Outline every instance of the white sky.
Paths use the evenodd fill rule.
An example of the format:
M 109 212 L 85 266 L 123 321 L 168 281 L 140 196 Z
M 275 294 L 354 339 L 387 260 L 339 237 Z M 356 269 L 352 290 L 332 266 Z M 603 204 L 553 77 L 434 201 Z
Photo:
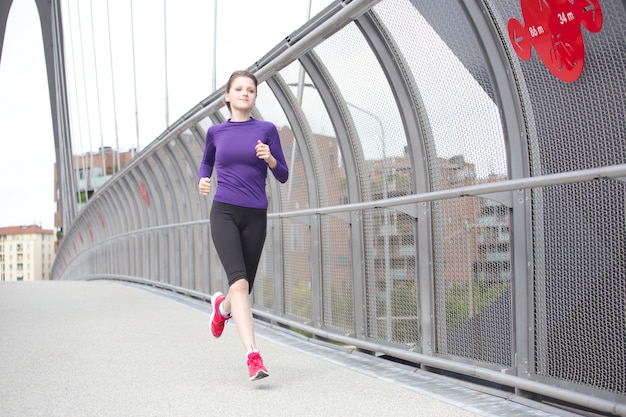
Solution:
M 172 123 L 211 93 L 213 83 L 214 7 L 217 2 L 216 88 L 221 87 L 233 71 L 250 67 L 305 22 L 310 1 L 312 17 L 330 4 L 333 0 L 275 0 L 266 3 L 255 0 L 61 0 L 64 28 L 67 84 L 74 154 L 97 153 L 102 145 L 126 151 L 132 147 L 145 147 Z M 6 30 L 0 66 L 0 227 L 39 224 L 46 229 L 54 229 L 54 142 L 41 33 L 35 0 L 13 0 Z M 446 52 L 451 56 L 446 60 L 459 70 L 448 72 L 451 87 L 446 95 L 440 89 L 428 95 L 432 79 L 428 77 L 421 81 L 422 92 L 433 99 L 431 117 L 440 157 L 461 153 L 480 170 L 501 168 L 483 157 L 492 154 L 476 144 L 492 144 L 495 140 L 483 141 L 485 120 L 478 118 L 479 128 L 462 141 L 458 141 L 459 133 L 453 129 L 467 131 L 471 123 L 465 122 L 462 113 L 455 113 L 463 122 L 455 125 L 449 121 L 449 113 L 477 105 L 477 97 L 466 83 L 457 86 L 463 79 L 458 77 L 463 68 L 439 40 L 431 58 L 441 59 Z M 494 133 L 499 127 L 498 111 L 486 98 L 484 107 L 492 110 Z M 431 50 L 437 37 L 434 33 L 430 38 Z M 468 101 L 467 106 L 458 103 L 464 96 Z M 135 41 L 135 59 L 133 63 L 133 32 Z M 450 110 L 442 103 L 456 103 Z M 435 123 L 438 115 L 445 117 L 441 123 Z M 167 52 L 167 79 L 165 60 Z M 425 66 L 435 67 L 437 62 Z M 131 26 L 131 1 L 133 17 Z
M 62 0 L 66 49 L 66 64 L 74 153 L 97 152 L 101 144 L 126 150 L 138 143 L 142 149 L 166 128 L 164 13 L 167 9 L 167 74 L 169 120 L 170 124 L 212 92 L 214 1 L 193 0 L 160 1 L 156 0 L 134 0 L 135 67 L 133 71 L 130 1 L 102 0 Z M 46 229 L 54 229 L 54 142 L 39 18 L 34 0 L 14 0 L 8 19 L 0 67 L 0 227 L 39 224 Z M 305 22 L 309 0 L 275 0 L 270 3 L 253 0 L 218 1 L 216 80 L 219 89 L 233 70 L 247 68 Z M 329 4 L 332 0 L 311 0 L 312 17 Z M 136 73 L 139 128 L 139 139 L 135 123 L 135 101 L 133 73 Z M 112 48 L 109 52 L 109 31 L 107 21 L 107 2 Z M 110 56 L 113 62 L 112 78 Z

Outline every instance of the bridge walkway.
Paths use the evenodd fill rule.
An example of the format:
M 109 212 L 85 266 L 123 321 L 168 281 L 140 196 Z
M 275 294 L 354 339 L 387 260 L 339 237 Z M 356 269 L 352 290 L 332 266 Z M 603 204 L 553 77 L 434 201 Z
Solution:
M 5 417 L 58 416 L 62 417 L 119 416 L 426 416 L 470 417 L 475 416 L 552 416 L 555 410 L 530 406 L 479 391 L 446 378 L 349 349 L 329 346 L 263 323 L 257 325 L 257 342 L 271 377 L 249 383 L 244 352 L 233 325 L 229 323 L 220 340 L 210 334 L 209 303 L 150 287 L 107 281 L 0 282 L 0 415 Z

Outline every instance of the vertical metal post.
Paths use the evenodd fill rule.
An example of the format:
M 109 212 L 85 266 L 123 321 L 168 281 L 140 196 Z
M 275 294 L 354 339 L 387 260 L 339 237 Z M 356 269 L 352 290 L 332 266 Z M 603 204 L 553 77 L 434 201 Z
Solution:
M 387 325 L 387 340 L 392 341 L 392 299 L 391 295 L 392 289 L 390 257 L 390 246 L 389 235 L 390 231 L 389 222 L 389 208 L 383 208 L 384 259 L 386 309 Z M 381 135 L 380 139 L 382 151 L 382 175 L 383 197 L 384 201 L 388 199 L 388 188 L 387 177 L 388 175 L 385 136 L 384 126 L 380 118 L 375 114 L 350 102 L 346 102 L 347 105 L 358 110 L 375 119 L 379 126 Z

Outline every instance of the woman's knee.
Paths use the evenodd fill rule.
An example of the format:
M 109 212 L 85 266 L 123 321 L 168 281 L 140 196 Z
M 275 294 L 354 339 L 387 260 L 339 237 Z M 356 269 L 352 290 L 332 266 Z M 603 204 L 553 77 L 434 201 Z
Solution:
M 247 296 L 249 289 L 249 284 L 245 277 L 242 277 L 234 282 L 230 287 L 230 291 L 233 292 L 238 292 L 245 293 Z

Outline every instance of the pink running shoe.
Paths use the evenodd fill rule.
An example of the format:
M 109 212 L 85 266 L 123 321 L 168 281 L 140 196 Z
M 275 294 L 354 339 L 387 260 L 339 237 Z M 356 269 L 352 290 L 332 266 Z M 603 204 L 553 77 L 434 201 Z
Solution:
M 267 370 L 264 366 L 263 361 L 259 353 L 260 352 L 253 352 L 248 355 L 247 364 L 249 368 L 250 381 L 254 381 L 270 376 Z
M 211 331 L 214 337 L 219 338 L 222 334 L 226 323 L 232 316 L 225 317 L 220 313 L 219 308 L 224 301 L 226 297 L 220 292 L 216 292 L 211 299 L 212 308 L 211 315 Z

